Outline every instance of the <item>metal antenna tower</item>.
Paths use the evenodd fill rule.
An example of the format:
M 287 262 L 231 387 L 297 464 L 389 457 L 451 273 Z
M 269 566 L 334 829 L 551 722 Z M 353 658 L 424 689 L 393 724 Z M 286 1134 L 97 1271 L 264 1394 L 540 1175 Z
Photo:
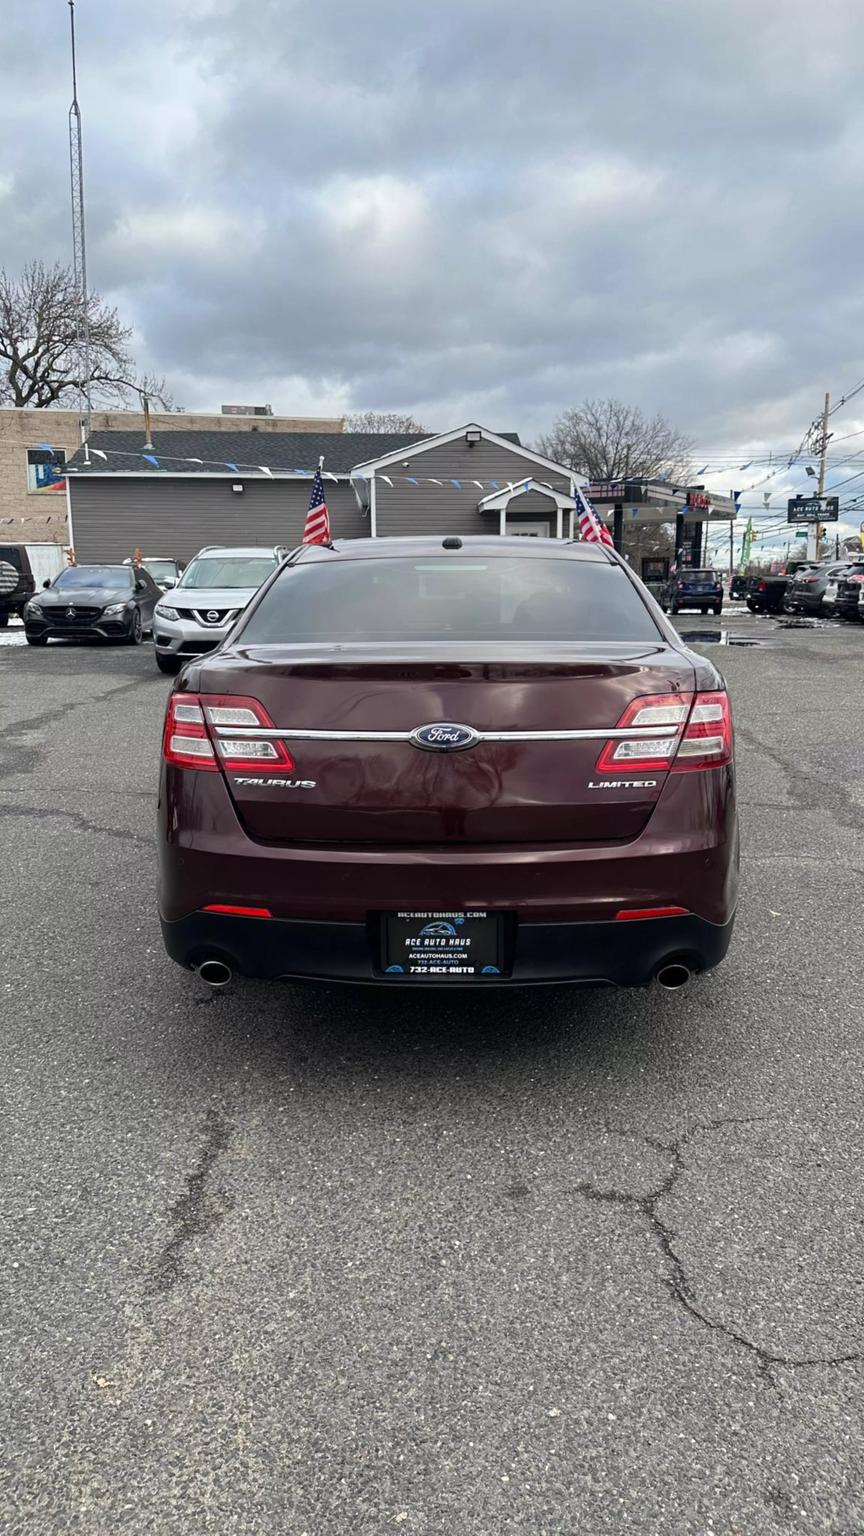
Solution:
M 80 424 L 82 443 L 89 438 L 91 422 L 90 379 L 90 347 L 84 199 L 82 127 L 81 114 L 77 96 L 77 75 L 75 33 L 75 0 L 68 0 L 70 12 L 73 95 L 68 117 L 69 133 L 73 247 L 73 276 L 79 299 L 76 330 L 76 350 L 81 376 L 79 396 L 81 417 Z

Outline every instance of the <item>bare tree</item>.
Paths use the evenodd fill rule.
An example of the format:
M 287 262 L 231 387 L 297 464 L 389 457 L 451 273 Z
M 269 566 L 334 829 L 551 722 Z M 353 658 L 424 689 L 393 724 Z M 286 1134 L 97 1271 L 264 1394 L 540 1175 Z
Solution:
M 18 281 L 0 269 L 0 403 L 19 407 L 44 408 L 62 404 L 83 387 L 83 361 L 78 339 L 82 302 L 70 269 L 57 263 L 51 268 L 36 260 L 28 265 Z M 87 304 L 90 351 L 89 390 L 91 399 L 125 401 L 144 392 L 168 409 L 170 404 L 163 381 L 136 376 L 128 345 L 132 332 L 122 325 L 116 310 L 107 306 L 97 294 L 89 294 Z
M 537 451 L 587 477 L 593 482 L 604 482 L 628 477 L 649 478 L 666 473 L 672 480 L 687 480 L 692 441 L 658 414 L 649 419 L 639 409 L 616 399 L 585 400 L 580 406 L 565 410 L 556 420 L 550 432 L 540 437 L 536 445 Z
M 428 429 L 416 421 L 410 413 L 369 411 L 350 414 L 345 418 L 345 430 L 354 432 L 377 433 L 428 433 Z

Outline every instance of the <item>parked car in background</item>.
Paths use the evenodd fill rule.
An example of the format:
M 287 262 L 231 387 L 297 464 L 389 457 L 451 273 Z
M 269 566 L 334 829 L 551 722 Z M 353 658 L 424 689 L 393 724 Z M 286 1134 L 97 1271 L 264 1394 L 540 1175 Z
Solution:
M 661 595 L 660 602 L 664 612 L 675 614 L 684 609 L 695 609 L 704 613 L 710 611 L 721 614 L 724 594 L 722 580 L 718 573 L 712 568 L 682 568 L 671 575 Z
M 744 574 L 736 573 L 732 576 L 729 588 L 729 598 L 732 600 L 742 600 L 746 598 L 749 582 L 749 578 Z
M 139 564 L 148 571 L 162 591 L 169 590 L 177 584 L 184 568 L 182 564 L 173 558 L 163 557 L 143 557 Z M 127 559 L 124 564 L 133 564 L 131 560 Z
M 63 548 L 52 542 L 30 544 L 0 543 L 0 627 L 7 627 L 10 616 L 21 615 L 28 600 L 46 579 L 51 580 L 66 564 Z
M 819 614 L 822 608 L 826 590 L 829 585 L 837 582 L 849 567 L 850 563 L 848 559 L 841 561 L 829 561 L 813 567 L 805 567 L 797 571 L 788 581 L 784 600 L 787 610 L 811 614 Z
M 43 582 L 43 589 L 27 603 L 24 613 L 26 640 L 31 646 L 45 646 L 50 639 L 101 639 L 140 644 L 145 631 L 152 628 L 154 610 L 161 593 L 148 572 L 127 566 L 82 566 L 67 567 L 51 582 Z
M 393 986 L 590 983 L 683 985 L 691 972 L 713 968 L 727 952 L 736 904 L 738 853 L 730 708 L 722 678 L 709 660 L 690 651 L 619 556 L 600 544 L 489 537 L 358 540 L 295 550 L 254 598 L 221 648 L 185 665 L 167 704 L 159 796 L 159 909 L 168 955 L 212 985 L 225 985 L 233 972 L 270 979 L 296 977 Z
M 829 606 L 827 595 L 825 603 L 826 611 L 844 619 L 855 620 L 861 617 L 861 596 L 864 585 L 864 559 L 850 563 L 844 572 L 840 574 L 836 583 L 836 593 L 832 593 Z
M 818 569 L 816 561 L 795 560 L 789 562 L 776 573 L 758 573 L 749 578 L 746 601 L 747 607 L 754 613 L 782 613 L 790 579 L 800 571 L 814 571 Z
M 288 551 L 280 547 L 235 547 L 212 546 L 201 550 L 188 565 L 174 588 L 156 607 L 153 630 L 156 664 L 165 673 L 176 672 L 185 658 L 206 653 L 221 644 L 262 583 L 271 575 Z

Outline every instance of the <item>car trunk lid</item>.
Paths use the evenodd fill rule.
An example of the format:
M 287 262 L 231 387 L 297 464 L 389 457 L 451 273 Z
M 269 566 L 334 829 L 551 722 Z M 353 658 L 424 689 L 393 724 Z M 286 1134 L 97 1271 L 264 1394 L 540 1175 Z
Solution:
M 685 654 L 666 643 L 543 646 L 522 645 L 519 657 L 498 646 L 480 647 L 468 656 L 459 646 L 406 646 L 401 660 L 394 662 L 390 646 L 251 646 L 208 659 L 205 678 L 188 683 L 209 697 L 258 699 L 285 743 L 295 764 L 290 772 L 268 770 L 266 764 L 226 767 L 226 780 L 240 820 L 249 834 L 262 841 L 391 844 L 578 842 L 626 841 L 640 834 L 665 782 L 665 769 L 597 773 L 596 761 L 627 706 L 640 695 L 690 694 L 695 673 Z M 447 724 L 466 728 L 480 738 L 460 751 L 435 736 L 420 745 L 413 732 Z

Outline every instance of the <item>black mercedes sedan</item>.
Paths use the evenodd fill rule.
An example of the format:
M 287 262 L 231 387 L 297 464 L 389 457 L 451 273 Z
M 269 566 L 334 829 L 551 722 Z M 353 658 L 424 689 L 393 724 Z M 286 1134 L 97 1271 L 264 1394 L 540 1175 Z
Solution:
M 144 568 L 119 565 L 71 567 L 63 571 L 28 603 L 23 614 L 27 644 L 44 647 L 50 638 L 114 640 L 136 645 L 141 643 L 144 631 L 152 628 L 153 609 L 163 592 Z

